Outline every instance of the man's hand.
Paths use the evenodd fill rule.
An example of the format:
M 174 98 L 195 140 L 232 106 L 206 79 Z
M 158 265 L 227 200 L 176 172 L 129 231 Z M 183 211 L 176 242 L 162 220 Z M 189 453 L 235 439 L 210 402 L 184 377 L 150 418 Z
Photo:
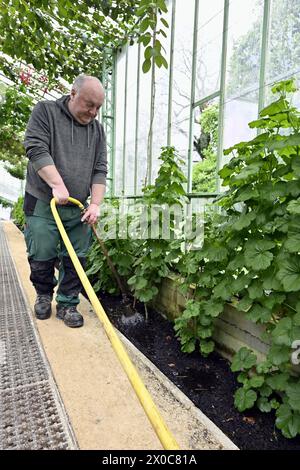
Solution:
M 61 184 L 53 186 L 52 191 L 53 196 L 56 200 L 58 204 L 63 205 L 67 204 L 68 202 L 69 193 L 64 183 Z
M 84 212 L 84 214 L 82 218 L 81 219 L 82 222 L 85 222 L 89 224 L 90 225 L 92 225 L 96 223 L 98 218 L 100 214 L 100 210 L 98 205 L 93 203 L 88 206 L 88 207 Z

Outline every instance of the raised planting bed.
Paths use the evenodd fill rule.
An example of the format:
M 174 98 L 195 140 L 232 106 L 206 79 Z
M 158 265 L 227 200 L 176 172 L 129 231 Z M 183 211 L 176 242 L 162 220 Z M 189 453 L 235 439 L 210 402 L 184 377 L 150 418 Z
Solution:
M 122 305 L 120 297 L 113 297 L 106 294 L 101 294 L 101 302 L 114 325 L 184 393 L 210 419 L 241 449 L 273 449 L 300 450 L 300 437 L 289 439 L 284 438 L 279 430 L 274 427 L 275 417 L 274 413 L 262 413 L 256 408 L 240 414 L 234 406 L 233 395 L 238 385 L 235 374 L 230 369 L 230 362 L 216 351 L 207 358 L 203 358 L 197 351 L 191 354 L 182 353 L 179 342 L 175 336 L 172 323 L 163 317 L 153 309 L 149 309 L 148 321 L 130 322 L 122 322 Z M 139 312 L 144 315 L 143 305 L 136 305 Z
M 230 360 L 241 347 L 247 347 L 253 350 L 259 361 L 264 360 L 269 348 L 269 344 L 261 337 L 264 332 L 264 326 L 253 322 L 247 319 L 244 313 L 239 311 L 231 304 L 226 304 L 224 311 L 216 320 L 213 338 L 216 342 L 216 349 L 222 356 Z M 154 308 L 165 317 L 172 321 L 182 313 L 185 307 L 186 300 L 179 290 L 180 281 L 176 275 L 163 279 L 159 292 L 153 304 Z M 300 366 L 292 366 L 296 375 L 300 375 Z

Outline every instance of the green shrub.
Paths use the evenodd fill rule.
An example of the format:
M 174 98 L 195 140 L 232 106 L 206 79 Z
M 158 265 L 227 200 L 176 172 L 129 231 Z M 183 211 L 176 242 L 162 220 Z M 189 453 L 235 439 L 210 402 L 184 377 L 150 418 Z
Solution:
M 19 229 L 23 231 L 25 223 L 25 215 L 23 209 L 24 197 L 20 196 L 17 201 L 14 205 L 12 210 L 11 217 L 14 222 L 19 228 Z

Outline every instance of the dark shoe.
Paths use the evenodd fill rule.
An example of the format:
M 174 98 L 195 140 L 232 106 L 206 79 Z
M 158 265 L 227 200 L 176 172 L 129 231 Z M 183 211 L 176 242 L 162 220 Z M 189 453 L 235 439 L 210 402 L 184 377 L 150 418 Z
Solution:
M 37 296 L 34 307 L 34 310 L 36 318 L 40 320 L 44 320 L 50 318 L 51 314 L 51 307 L 52 295 L 48 294 L 37 294 Z
M 75 328 L 83 326 L 84 321 L 82 315 L 77 311 L 76 306 L 65 306 L 58 304 L 57 305 L 57 310 L 56 317 L 64 321 L 65 325 L 69 326 L 67 327 Z

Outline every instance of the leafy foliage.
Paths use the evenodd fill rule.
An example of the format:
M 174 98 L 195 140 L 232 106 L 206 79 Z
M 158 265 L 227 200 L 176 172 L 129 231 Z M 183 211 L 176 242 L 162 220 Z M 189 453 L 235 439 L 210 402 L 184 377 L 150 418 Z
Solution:
M 151 208 L 155 205 L 169 208 L 173 206 L 181 207 L 183 201 L 185 196 L 185 191 L 183 185 L 186 179 L 180 167 L 184 163 L 177 154 L 174 147 L 163 147 L 160 159 L 162 162 L 154 185 L 147 186 L 144 190 L 144 195 L 141 203 L 148 207 L 149 219 L 149 223 L 146 230 L 149 231 L 156 218 L 159 231 L 157 239 L 149 237 L 144 240 L 137 249 L 137 258 L 134 264 L 134 275 L 128 280 L 128 284 L 131 286 L 135 296 L 142 302 L 149 302 L 157 295 L 159 286 L 162 278 L 167 276 L 170 270 L 171 262 L 180 255 L 182 238 L 178 237 L 176 231 L 178 228 L 176 224 L 175 216 L 171 214 L 169 239 L 164 239 L 162 231 L 163 218 L 157 213 L 151 216 Z
M 272 91 L 280 94 L 279 98 L 262 110 L 258 119 L 250 123 L 250 127 L 261 129 L 261 133 L 249 142 L 242 142 L 225 151 L 225 155 L 233 152 L 234 156 L 220 172 L 224 185 L 230 189 L 217 200 L 222 211 L 213 222 L 207 234 L 202 251 L 188 253 L 181 263 L 181 274 L 185 275 L 184 289 L 194 283 L 194 298 L 188 302 L 182 316 L 176 320 L 175 327 L 184 351 L 193 351 L 199 342 L 200 351 L 205 355 L 213 348 L 212 338 L 215 319 L 223 310 L 225 303 L 237 298 L 236 307 L 252 321 L 264 325 L 266 338 L 270 345 L 266 361 L 259 364 L 255 355 L 246 348 L 242 348 L 235 357 L 232 364 L 232 371 L 239 371 L 238 380 L 242 385 L 235 394 L 235 404 L 240 411 L 250 408 L 256 403 L 264 413 L 276 408 L 276 424 L 287 438 L 300 434 L 299 378 L 293 376 L 291 364 L 291 346 L 293 341 L 300 338 L 299 314 L 300 310 L 299 294 L 300 288 L 299 200 L 300 194 L 299 171 L 300 163 L 300 112 L 289 104 L 288 94 L 296 90 L 293 79 L 276 84 Z
M 5 168 L 11 175 L 19 179 L 24 179 L 27 160 L 26 160 L 24 146 L 23 148 L 24 133 L 30 114 L 33 102 L 31 97 L 26 94 L 26 89 L 25 85 L 22 85 L 17 88 L 12 86 L 6 88 L 3 100 L 0 105 L 0 161 L 4 161 L 6 163 Z
M 12 207 L 14 205 L 11 202 L 4 198 L 0 196 L 0 206 L 2 206 L 4 208 Z
M 118 1 L 108 0 L 82 2 L 78 0 L 53 0 L 49 1 L 33 0 L 25 2 L 21 0 L 6 1 L 0 0 L 0 9 L 1 51 L 7 56 L 1 56 L 0 67 L 9 78 L 16 82 L 18 77 L 13 73 L 10 60 L 5 57 L 8 56 L 15 60 L 21 60 L 37 71 L 45 73 L 49 81 L 49 85 L 61 76 L 70 83 L 79 73 L 87 73 L 101 77 L 104 55 L 109 62 L 113 50 L 127 42 L 138 37 L 145 47 L 151 40 L 153 28 L 161 14 L 167 11 L 165 0 L 122 0 Z M 162 53 L 160 42 L 157 38 L 152 50 L 145 51 L 145 63 L 148 64 L 149 56 L 155 58 L 156 66 L 167 65 Z M 156 33 L 165 35 L 165 29 L 169 26 L 162 16 L 161 25 Z
M 20 229 L 21 230 L 23 230 L 25 225 L 25 215 L 23 210 L 24 198 L 23 196 L 20 196 L 17 201 L 14 205 L 11 214 L 11 216 L 14 222 Z
M 182 238 L 176 234 L 177 227 L 175 217 L 171 213 L 170 224 L 170 238 L 163 239 L 162 227 L 163 221 L 162 214 L 153 210 L 154 206 L 164 207 L 181 206 L 185 196 L 183 185 L 186 179 L 179 166 L 183 163 L 176 153 L 174 147 L 163 147 L 160 158 L 162 162 L 155 184 L 144 188 L 144 195 L 140 202 L 140 207 L 147 212 L 146 223 L 141 227 L 138 211 L 131 215 L 128 221 L 133 237 L 124 239 L 120 238 L 107 240 L 105 244 L 109 254 L 119 274 L 128 280 L 128 285 L 137 299 L 145 303 L 149 302 L 157 295 L 159 286 L 162 278 L 168 275 L 172 261 L 180 256 Z M 88 273 L 95 282 L 94 288 L 97 290 L 104 289 L 112 293 L 118 291 L 106 261 L 96 241 L 95 241 L 89 255 L 89 268 Z M 155 223 L 158 230 L 156 238 L 151 238 L 150 229 Z

